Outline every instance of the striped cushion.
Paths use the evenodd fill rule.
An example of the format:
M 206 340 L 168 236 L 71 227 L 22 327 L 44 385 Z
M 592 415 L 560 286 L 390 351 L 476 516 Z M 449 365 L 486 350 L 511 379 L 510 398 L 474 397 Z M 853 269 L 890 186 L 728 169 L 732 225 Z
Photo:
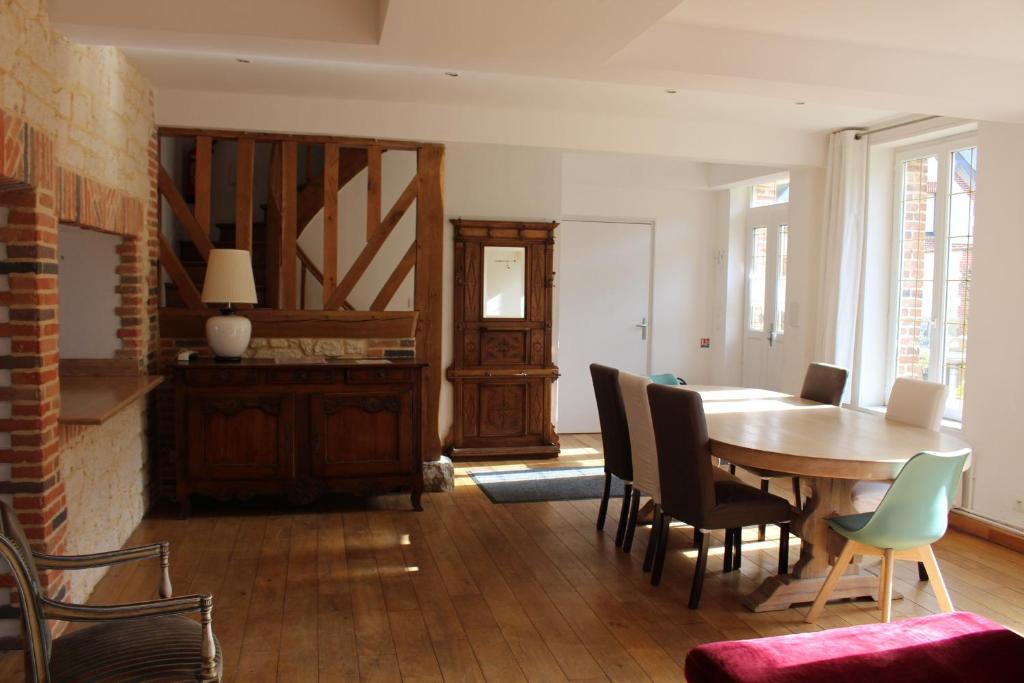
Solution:
M 54 641 L 50 662 L 52 680 L 56 683 L 125 683 L 130 682 L 165 683 L 201 680 L 201 629 L 198 622 L 183 616 L 169 616 L 104 622 L 63 636 Z M 216 654 L 217 681 L 221 672 L 221 650 L 218 642 Z

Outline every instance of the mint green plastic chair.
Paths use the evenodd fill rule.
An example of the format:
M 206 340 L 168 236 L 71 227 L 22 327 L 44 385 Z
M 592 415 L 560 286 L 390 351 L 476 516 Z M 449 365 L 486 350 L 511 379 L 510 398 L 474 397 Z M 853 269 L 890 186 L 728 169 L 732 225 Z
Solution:
M 677 376 L 671 373 L 662 373 L 648 376 L 652 383 L 663 385 L 676 386 L 681 384 L 685 384 L 685 382 L 681 382 Z
M 883 623 L 891 620 L 892 579 L 895 559 L 905 559 L 923 562 L 941 610 L 951 612 L 953 607 L 931 546 L 946 533 L 948 518 L 970 449 L 947 453 L 921 452 L 909 459 L 874 512 L 842 516 L 827 520 L 832 530 L 848 540 L 807 615 L 807 623 L 814 623 L 853 556 L 858 554 L 879 555 L 883 557 L 879 595 Z

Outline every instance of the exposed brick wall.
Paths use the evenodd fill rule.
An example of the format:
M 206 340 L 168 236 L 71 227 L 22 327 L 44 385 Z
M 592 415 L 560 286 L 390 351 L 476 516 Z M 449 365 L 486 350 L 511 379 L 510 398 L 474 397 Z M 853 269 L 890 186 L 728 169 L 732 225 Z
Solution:
M 62 448 L 89 436 L 89 428 L 61 428 L 58 334 L 57 226 L 58 222 L 121 235 L 119 275 L 121 357 L 137 360 L 140 369 L 155 364 L 158 335 L 155 330 L 155 179 L 153 102 L 147 82 L 117 49 L 78 47 L 54 31 L 48 23 L 45 0 L 0 0 L 0 206 L 6 210 L 6 224 L 0 227 L 0 495 L 13 503 L 36 550 L 63 553 L 68 545 L 68 498 L 61 466 Z M 17 627 L 5 612 L 10 585 L 10 577 L 0 575 L 0 646 L 10 647 Z M 61 572 L 44 572 L 43 583 L 49 596 L 64 597 L 68 578 Z
M 928 223 L 928 195 L 934 196 L 935 182 L 928 182 L 928 163 L 926 158 L 907 162 L 904 167 L 904 181 L 899 325 L 897 344 L 897 361 L 896 376 L 929 379 L 927 375 L 929 358 L 922 351 L 921 343 L 922 329 L 931 319 L 931 311 L 924 310 L 925 290 L 931 290 L 932 283 L 924 280 L 926 273 L 926 259 L 935 252 L 934 227 Z

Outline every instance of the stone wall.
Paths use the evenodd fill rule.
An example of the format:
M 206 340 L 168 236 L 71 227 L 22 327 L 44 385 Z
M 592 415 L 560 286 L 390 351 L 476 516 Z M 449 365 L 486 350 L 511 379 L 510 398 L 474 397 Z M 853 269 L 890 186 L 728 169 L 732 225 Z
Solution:
M 123 545 L 145 513 L 148 503 L 148 465 L 146 441 L 147 415 L 146 399 L 142 398 L 122 410 L 104 424 L 68 432 L 61 451 L 60 470 L 67 496 L 67 538 L 65 549 L 68 554 L 85 554 L 119 548 Z M 68 572 L 68 598 L 73 602 L 84 602 L 104 573 L 104 568 Z

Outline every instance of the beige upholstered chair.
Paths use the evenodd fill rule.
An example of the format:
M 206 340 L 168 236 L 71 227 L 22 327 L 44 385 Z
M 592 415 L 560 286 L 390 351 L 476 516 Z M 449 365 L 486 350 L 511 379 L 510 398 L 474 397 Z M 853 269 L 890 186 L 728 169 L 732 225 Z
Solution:
M 32 552 L 13 509 L 0 500 L 0 565 L 8 564 L 20 596 L 22 625 L 25 644 L 25 679 L 27 683 L 108 683 L 128 681 L 219 681 L 221 676 L 221 654 L 212 631 L 212 596 L 193 595 L 172 598 L 168 569 L 169 544 L 160 543 L 134 548 L 83 556 L 50 556 Z M 38 569 L 71 570 L 103 566 L 157 557 L 161 560 L 160 600 L 114 605 L 78 605 L 47 598 L 40 588 Z M 48 620 L 95 623 L 56 639 L 51 638 Z M 186 613 L 200 613 L 199 623 L 187 617 Z
M 939 431 L 944 413 L 948 389 L 944 384 L 907 378 L 897 378 L 891 391 L 885 419 L 934 431 Z M 875 511 L 890 488 L 891 482 L 881 481 L 860 481 L 853 487 L 852 496 L 853 506 L 858 513 L 866 513 Z M 925 566 L 919 562 L 919 577 L 922 581 L 928 578 Z
M 619 382 L 628 428 L 633 468 L 633 480 L 632 497 L 626 531 L 622 546 L 624 552 L 630 552 L 639 513 L 639 504 L 641 496 L 649 496 L 657 508 L 660 501 L 660 485 L 657 455 L 649 404 L 646 390 L 651 381 L 648 377 L 620 371 Z

